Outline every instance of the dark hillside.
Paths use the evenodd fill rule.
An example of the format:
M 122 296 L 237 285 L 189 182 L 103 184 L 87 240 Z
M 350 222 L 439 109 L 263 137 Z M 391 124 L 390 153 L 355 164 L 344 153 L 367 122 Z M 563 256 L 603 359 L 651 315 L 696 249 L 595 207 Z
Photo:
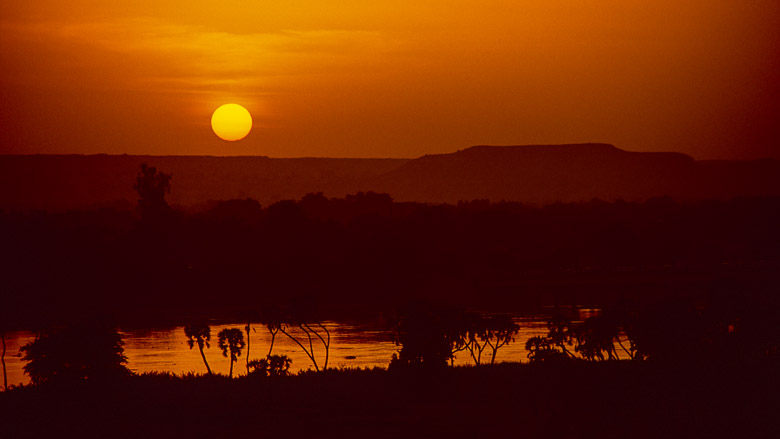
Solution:
M 720 199 L 742 196 L 780 194 L 780 162 L 772 160 L 741 162 L 698 162 L 681 153 L 648 153 L 628 152 L 606 144 L 576 144 L 572 145 L 496 146 L 476 146 L 450 154 L 430 155 L 411 161 L 379 178 L 375 190 L 390 193 L 400 201 L 424 201 L 453 202 L 476 199 L 505 200 L 540 203 L 588 201 L 595 198 L 611 201 L 620 198 L 632 201 L 642 201 L 652 197 L 669 196 L 681 200 Z
M 462 200 L 487 199 L 543 204 L 588 201 L 592 199 L 642 201 L 655 197 L 669 196 L 679 201 L 696 201 L 706 199 L 728 199 L 741 196 L 780 196 L 780 160 L 734 161 L 696 161 L 684 154 L 628 152 L 606 144 L 576 144 L 572 145 L 520 146 L 476 146 L 450 154 L 428 155 L 413 160 L 403 159 L 270 158 L 260 157 L 63 155 L 0 156 L 0 208 L 51 210 L 105 206 L 130 209 L 137 199 L 132 186 L 139 164 L 145 162 L 173 176 L 169 201 L 174 205 L 201 210 L 209 201 L 252 198 L 265 205 L 284 199 L 298 199 L 308 193 L 322 192 L 328 197 L 341 197 L 351 193 L 370 191 L 390 194 L 395 200 L 434 203 L 456 203 Z

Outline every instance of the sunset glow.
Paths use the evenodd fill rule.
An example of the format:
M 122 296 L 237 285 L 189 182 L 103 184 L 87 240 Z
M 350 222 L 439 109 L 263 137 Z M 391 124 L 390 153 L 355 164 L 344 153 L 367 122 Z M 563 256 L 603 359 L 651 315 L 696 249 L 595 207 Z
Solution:
M 273 2 L 165 0 L 8 0 L 0 12 L 0 438 L 45 437 L 387 438 L 620 437 L 762 437 L 776 428 L 780 404 L 780 57 L 780 0 L 302 0 Z
M 531 144 L 605 142 L 633 151 L 680 151 L 699 159 L 777 157 L 780 134 L 780 59 L 776 53 L 780 34 L 780 3 L 774 0 L 738 1 L 731 0 L 647 1 L 631 0 L 414 1 L 400 0 L 388 4 L 342 0 L 258 3 L 236 2 L 137 1 L 130 5 L 102 0 L 42 1 L 4 4 L 0 29 L 2 63 L 0 67 L 0 88 L 4 105 L 0 112 L 0 153 L 98 153 L 267 155 L 273 157 L 417 157 L 424 154 L 450 152 L 475 144 Z M 241 102 L 262 120 L 262 135 L 227 145 L 211 134 L 207 119 L 214 108 L 226 102 Z

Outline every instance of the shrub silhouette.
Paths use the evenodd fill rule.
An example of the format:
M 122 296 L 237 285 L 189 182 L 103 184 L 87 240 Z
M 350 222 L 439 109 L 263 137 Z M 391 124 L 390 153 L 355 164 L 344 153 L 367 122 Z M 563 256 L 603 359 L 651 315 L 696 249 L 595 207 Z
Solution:
M 229 329 L 223 329 L 218 334 L 218 347 L 222 350 L 223 356 L 228 357 L 229 353 L 230 363 L 229 377 L 232 377 L 233 365 L 241 354 L 245 344 L 241 330 L 234 328 Z
M 448 361 L 453 365 L 456 352 L 467 351 L 475 365 L 483 364 L 483 353 L 490 347 L 490 363 L 494 364 L 499 350 L 513 341 L 520 328 L 509 315 L 485 315 L 475 312 L 466 312 L 455 309 L 438 308 L 422 303 L 412 303 L 402 311 L 396 323 L 392 337 L 394 342 L 402 348 L 391 362 L 391 367 L 406 366 L 426 366 L 445 365 Z
M 123 343 L 119 334 L 107 325 L 89 324 L 49 329 L 42 331 L 36 339 L 22 347 L 23 359 L 28 362 L 24 367 L 25 373 L 29 375 L 32 383 L 37 385 L 45 383 L 97 379 L 116 378 L 131 373 L 124 365 L 127 361 L 124 355 Z
M 620 337 L 623 327 L 612 314 L 605 314 L 587 318 L 585 321 L 576 324 L 566 317 L 556 316 L 548 321 L 548 335 L 531 337 L 525 344 L 530 362 L 547 362 L 552 360 L 571 359 L 580 359 L 590 361 L 619 360 L 615 346 L 615 342 L 623 347 Z M 628 353 L 630 358 L 636 358 L 631 351 L 623 348 Z
M 393 331 L 392 338 L 396 345 L 401 347 L 398 355 L 394 355 L 390 364 L 390 368 L 405 367 L 416 367 L 435 368 L 446 367 L 448 361 L 452 361 L 455 352 L 462 350 L 465 343 L 466 333 L 461 318 L 462 314 L 447 310 L 438 310 L 429 305 L 416 303 L 408 306 L 402 311 Z
M 570 358 L 561 350 L 547 337 L 536 336 L 528 339 L 526 343 L 525 347 L 528 352 L 528 360 L 535 363 L 564 360 Z
M 593 361 L 616 360 L 618 357 L 615 347 L 615 340 L 619 341 L 620 333 L 620 328 L 613 319 L 602 315 L 588 318 L 575 329 L 575 336 L 577 343 L 575 350 L 586 360 Z
M 249 362 L 249 376 L 275 377 L 280 376 L 289 376 L 289 369 L 292 361 L 287 355 L 270 355 L 265 358 L 258 360 L 253 360 Z

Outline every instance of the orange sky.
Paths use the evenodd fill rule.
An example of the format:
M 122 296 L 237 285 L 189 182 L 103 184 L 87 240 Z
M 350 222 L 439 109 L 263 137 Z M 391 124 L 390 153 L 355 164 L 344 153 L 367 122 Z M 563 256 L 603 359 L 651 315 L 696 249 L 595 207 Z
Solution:
M 731 158 L 780 157 L 780 2 L 774 0 L 525 0 L 506 1 L 342 0 L 257 1 L 135 0 L 131 2 L 99 0 L 40 0 L 4 2 L 0 6 L 0 153 L 94 153 L 373 157 L 410 157 L 452 151 L 475 144 L 608 142 L 630 151 L 683 151 L 697 158 Z M 228 101 L 245 105 L 253 115 L 256 126 L 246 139 L 230 143 L 218 139 L 210 130 L 211 111 Z

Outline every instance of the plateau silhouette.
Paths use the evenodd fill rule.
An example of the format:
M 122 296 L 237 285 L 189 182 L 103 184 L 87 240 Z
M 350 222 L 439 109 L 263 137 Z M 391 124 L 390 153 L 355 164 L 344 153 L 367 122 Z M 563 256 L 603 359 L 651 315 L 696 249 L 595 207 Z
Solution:
M 476 199 L 544 204 L 559 202 L 588 201 L 592 199 L 642 201 L 654 197 L 669 196 L 679 201 L 732 198 L 739 196 L 780 196 L 780 161 L 772 159 L 741 161 L 697 161 L 681 153 L 628 152 L 606 144 L 574 144 L 570 145 L 476 146 L 448 154 L 428 155 L 415 159 L 296 158 L 186 156 L 76 155 L 0 155 L 0 208 L 44 210 L 95 207 L 132 208 L 136 196 L 126 180 L 134 174 L 139 163 L 145 162 L 175 176 L 169 202 L 187 208 L 205 208 L 220 200 L 252 198 L 264 205 L 286 199 L 298 199 L 309 193 L 321 192 L 328 197 L 343 197 L 348 194 L 368 191 L 389 193 L 395 200 L 434 203 L 454 203 Z

